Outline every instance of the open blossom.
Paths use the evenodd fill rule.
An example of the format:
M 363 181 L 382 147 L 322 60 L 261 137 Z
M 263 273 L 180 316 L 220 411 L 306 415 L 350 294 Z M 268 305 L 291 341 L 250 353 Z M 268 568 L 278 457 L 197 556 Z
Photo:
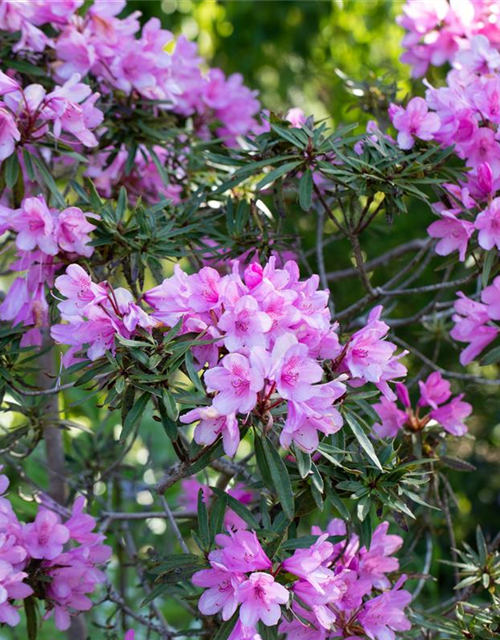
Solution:
M 469 241 L 474 231 L 474 223 L 461 219 L 456 216 L 457 211 L 452 210 L 448 211 L 440 211 L 441 220 L 434 222 L 429 226 L 427 231 L 431 237 L 440 239 L 436 246 L 436 254 L 444 256 L 458 250 L 460 260 L 464 262 Z
M 43 197 L 27 197 L 17 212 L 12 222 L 13 229 L 17 232 L 16 243 L 18 248 L 25 251 L 32 250 L 38 247 L 40 250 L 49 255 L 56 255 L 58 251 L 57 243 L 53 233 L 55 229 L 55 221 Z
M 52 560 L 62 552 L 63 546 L 69 539 L 70 533 L 66 526 L 60 523 L 60 520 L 56 514 L 47 510 L 40 510 L 33 524 L 26 525 L 24 532 L 24 543 L 31 557 L 38 559 Z
M 266 626 L 273 626 L 277 624 L 281 616 L 281 610 L 280 605 L 285 605 L 288 601 L 290 596 L 286 588 L 275 581 L 273 577 L 267 573 L 255 572 L 250 575 L 238 588 L 238 599 L 241 604 L 240 609 L 240 620 L 244 626 L 254 627 L 260 619 Z
M 235 532 L 229 531 L 228 534 L 217 534 L 216 541 L 221 550 L 215 551 L 210 554 L 209 558 L 218 564 L 220 563 L 231 571 L 237 573 L 245 573 L 251 571 L 267 570 L 271 568 L 272 564 L 270 560 L 264 551 L 254 531 L 239 530 Z
M 458 436 L 462 436 L 467 432 L 467 428 L 463 421 L 472 413 L 472 406 L 466 402 L 462 402 L 463 393 L 453 399 L 447 404 L 433 410 L 429 415 L 445 428 L 444 429 L 453 435 Z
M 443 379 L 439 372 L 432 372 L 428 377 L 426 381 L 418 381 L 421 396 L 419 401 L 419 405 L 432 407 L 433 409 L 437 409 L 438 405 L 445 403 L 451 396 L 450 384 L 447 380 Z
M 215 568 L 201 570 L 193 575 L 192 582 L 197 586 L 206 588 L 199 601 L 198 605 L 201 612 L 206 615 L 213 615 L 221 611 L 223 620 L 229 620 L 236 610 L 238 603 L 237 591 L 243 577 L 235 574 L 222 568 L 214 567 Z
M 380 438 L 391 437 L 395 437 L 406 422 L 408 417 L 405 411 L 398 408 L 396 403 L 384 397 L 381 397 L 380 402 L 373 405 L 373 409 L 377 412 L 382 422 L 373 424 L 373 429 Z
M 233 413 L 227 415 L 219 414 L 215 407 L 203 407 L 188 412 L 180 417 L 180 421 L 185 424 L 189 424 L 198 421 L 194 434 L 194 439 L 198 444 L 209 445 L 216 441 L 219 436 L 222 436 L 224 450 L 227 455 L 232 457 L 236 453 L 240 440 L 238 421 Z
M 14 151 L 16 143 L 20 140 L 21 135 L 12 115 L 8 110 L 0 107 L 0 162 L 11 156 Z
M 411 623 L 405 615 L 403 610 L 411 602 L 412 596 L 408 591 L 400 589 L 407 576 L 402 576 L 393 588 L 372 599 L 365 604 L 362 610 L 358 615 L 358 619 L 368 636 L 373 640 L 394 640 L 395 636 L 395 631 L 408 631 L 411 627 Z
M 478 241 L 480 246 L 488 251 L 494 247 L 500 250 L 500 198 L 495 198 L 485 210 L 478 215 L 474 223 L 475 227 L 478 231 Z
M 257 392 L 261 390 L 264 384 L 262 373 L 244 356 L 240 354 L 230 354 L 221 361 L 222 366 L 212 368 L 205 373 L 205 380 L 208 390 L 220 392 L 214 397 L 213 407 L 223 415 L 227 415 L 238 412 L 244 413 L 252 410 L 257 402 Z
M 440 128 L 440 120 L 438 115 L 429 111 L 428 105 L 424 99 L 419 97 L 415 97 L 410 101 L 405 109 L 392 103 L 389 112 L 393 125 L 398 131 L 397 142 L 401 149 L 411 149 L 415 142 L 415 138 L 419 138 L 423 140 L 432 140 L 434 133 Z
M 469 343 L 467 347 L 460 353 L 460 361 L 462 365 L 466 365 L 473 360 L 496 338 L 500 331 L 497 327 L 490 325 L 489 305 L 469 299 L 461 292 L 457 293 L 458 299 L 455 303 L 454 308 L 456 313 L 451 317 L 455 324 L 450 332 L 450 336 L 457 341 L 462 342 Z M 483 290 L 482 297 L 487 296 L 490 291 L 495 292 L 494 284 Z

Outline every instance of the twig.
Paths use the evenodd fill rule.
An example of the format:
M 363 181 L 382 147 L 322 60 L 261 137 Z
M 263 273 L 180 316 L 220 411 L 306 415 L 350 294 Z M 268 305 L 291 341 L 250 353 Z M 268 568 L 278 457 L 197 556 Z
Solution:
M 176 522 L 176 520 L 164 496 L 165 495 L 159 495 L 159 499 L 176 537 L 184 553 L 189 554 L 190 552 L 184 540 Z

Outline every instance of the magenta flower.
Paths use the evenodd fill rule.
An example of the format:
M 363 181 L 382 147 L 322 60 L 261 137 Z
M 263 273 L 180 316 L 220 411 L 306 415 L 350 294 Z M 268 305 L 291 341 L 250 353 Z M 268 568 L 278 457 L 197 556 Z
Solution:
M 452 318 L 455 325 L 450 332 L 450 336 L 457 341 L 462 342 L 471 343 L 460 353 L 460 363 L 465 366 L 477 357 L 484 349 L 489 344 L 495 339 L 499 332 L 497 327 L 488 325 L 490 318 L 487 305 L 472 300 L 466 297 L 463 293 L 460 292 L 456 295 L 460 298 L 456 301 L 454 306 L 456 313 Z
M 303 549 L 297 549 L 291 557 L 284 560 L 282 566 L 286 571 L 306 580 L 315 571 L 333 554 L 333 545 L 326 541 L 328 533 L 320 536 L 318 540 L 309 548 Z
M 384 340 L 389 330 L 388 325 L 380 320 L 382 306 L 377 306 L 370 313 L 366 326 L 353 335 L 347 346 L 344 363 L 354 378 L 359 378 L 363 380 L 377 383 L 382 380 L 385 373 L 393 358 L 397 346 Z
M 450 384 L 447 380 L 443 379 L 439 372 L 434 372 L 430 374 L 425 382 L 421 381 L 418 382 L 421 396 L 418 404 L 421 406 L 429 406 L 436 410 L 439 405 L 445 403 L 450 398 L 451 394 Z
M 402 576 L 393 588 L 368 601 L 358 615 L 358 620 L 371 640 L 395 640 L 395 631 L 406 631 L 411 628 L 411 624 L 404 614 L 403 609 L 411 603 L 412 595 L 407 591 L 399 589 L 404 582 L 407 576 Z
M 273 626 L 277 624 L 281 616 L 281 605 L 287 604 L 289 600 L 289 594 L 286 588 L 275 581 L 270 574 L 259 572 L 251 574 L 238 588 L 238 599 L 241 604 L 239 616 L 243 626 L 250 627 L 255 627 L 259 619 L 267 626 Z
M 463 436 L 468 430 L 463 421 L 472 413 L 472 406 L 466 402 L 462 402 L 463 394 L 453 398 L 448 404 L 433 410 L 429 415 L 437 422 L 449 433 L 456 436 Z
M 41 509 L 38 513 L 34 522 L 25 526 L 23 534 L 24 543 L 29 554 L 32 558 L 41 559 L 52 560 L 62 552 L 63 546 L 69 539 L 70 533 L 67 527 L 61 524 L 58 516 L 53 512 L 46 509 Z
M 459 259 L 463 262 L 465 258 L 469 240 L 474 231 L 474 223 L 463 220 L 456 217 L 454 210 L 440 212 L 441 220 L 432 223 L 427 230 L 428 234 L 433 238 L 440 238 L 435 250 L 438 255 L 445 256 L 455 251 L 459 251 Z
M 246 295 L 239 298 L 233 308 L 227 309 L 222 315 L 218 323 L 218 328 L 225 333 L 224 338 L 224 344 L 229 351 L 234 351 L 240 349 L 245 346 L 249 347 L 256 346 L 264 346 L 266 342 L 265 334 L 272 328 L 272 320 L 269 315 L 260 310 L 257 300 L 250 295 Z
M 185 424 L 190 424 L 196 421 L 199 421 L 194 433 L 194 438 L 197 443 L 203 445 L 210 445 L 217 440 L 218 436 L 222 436 L 224 451 L 228 456 L 233 457 L 237 450 L 240 440 L 240 436 L 238 422 L 234 414 L 223 415 L 218 413 L 215 407 L 203 407 L 189 411 L 180 417 L 180 421 Z
M 221 281 L 221 276 L 216 270 L 210 267 L 204 267 L 197 273 L 190 277 L 189 281 L 190 293 L 190 305 L 195 311 L 200 312 L 208 311 L 219 306 L 220 293 L 219 289 Z
M 66 274 L 56 278 L 55 285 L 62 295 L 68 299 L 59 303 L 59 309 L 64 317 L 79 316 L 84 315 L 90 306 L 105 300 L 106 296 L 106 290 L 103 286 L 93 283 L 91 277 L 83 268 L 76 264 L 71 264 L 66 269 Z
M 293 128 L 302 128 L 306 121 L 306 117 L 303 110 L 297 107 L 291 109 L 286 113 L 285 119 L 290 123 Z
M 227 640 L 262 640 L 261 636 L 254 627 L 245 627 L 239 619 Z
M 12 222 L 13 229 L 17 232 L 16 243 L 17 247 L 22 250 L 27 251 L 33 250 L 37 247 L 46 254 L 55 255 L 58 253 L 58 246 L 54 235 L 55 229 L 55 222 L 52 214 L 49 210 L 43 196 L 25 198 L 20 208 L 17 212 Z
M 476 217 L 475 224 L 475 228 L 479 231 L 478 236 L 479 245 L 484 249 L 489 250 L 496 246 L 497 249 L 500 249 L 500 198 L 494 198 L 487 208 Z
M 381 423 L 374 423 L 373 428 L 374 432 L 381 438 L 389 437 L 394 438 L 398 433 L 408 419 L 406 412 L 399 409 L 395 403 L 382 396 L 379 403 L 373 404 L 373 408 L 377 413 L 381 419 Z
M 240 354 L 229 354 L 222 359 L 220 366 L 210 369 L 203 375 L 209 392 L 218 391 L 213 401 L 214 408 L 222 415 L 230 415 L 238 412 L 247 413 L 255 407 L 257 400 L 257 392 L 263 388 L 264 382 L 262 374 L 257 367 L 252 367 L 247 357 Z
M 16 142 L 20 140 L 21 135 L 18 129 L 14 119 L 8 110 L 0 107 L 0 162 L 11 156 L 14 151 Z
M 440 127 L 440 120 L 438 115 L 434 113 L 429 113 L 428 106 L 425 100 L 419 97 L 414 97 L 408 104 L 406 109 L 396 105 L 391 104 L 389 112 L 393 125 L 398 131 L 397 141 L 400 148 L 405 150 L 413 148 L 416 137 L 426 141 L 431 140 Z
M 254 531 L 239 530 L 235 532 L 231 531 L 227 534 L 217 534 L 216 541 L 221 549 L 211 552 L 209 559 L 217 564 L 221 564 L 231 572 L 240 573 L 270 569 L 272 565 L 271 561 L 265 553 Z
M 403 543 L 403 539 L 400 536 L 387 534 L 389 526 L 389 522 L 384 522 L 377 526 L 373 533 L 369 550 L 363 548 L 360 550 L 359 571 L 360 576 L 369 580 L 374 587 L 380 589 L 386 589 L 390 586 L 390 582 L 385 574 L 399 570 L 399 563 L 397 559 L 390 556 L 400 549 Z
M 492 320 L 500 320 L 500 276 L 497 276 L 493 281 L 491 285 L 487 286 L 481 293 L 481 300 L 486 306 L 486 312 L 488 317 Z
M 217 566 L 212 568 L 202 570 L 192 575 L 192 581 L 195 586 L 203 587 L 207 589 L 200 598 L 198 605 L 199 610 L 206 615 L 213 615 L 221 611 L 223 620 L 229 620 L 235 612 L 238 605 L 237 589 L 244 577 Z
M 312 385 L 320 381 L 323 376 L 323 368 L 309 356 L 309 350 L 305 344 L 297 343 L 294 335 L 288 334 L 277 340 L 272 356 L 273 360 L 272 369 L 269 377 L 275 382 L 279 394 L 284 398 L 297 401 L 303 401 L 312 397 L 315 391 Z
M 88 234 L 97 228 L 87 220 L 88 217 L 98 217 L 92 214 L 85 213 L 77 207 L 69 207 L 59 213 L 57 220 L 57 226 L 55 236 L 57 242 L 62 250 L 79 254 L 86 257 L 90 257 L 95 249 L 89 243 L 91 239 Z

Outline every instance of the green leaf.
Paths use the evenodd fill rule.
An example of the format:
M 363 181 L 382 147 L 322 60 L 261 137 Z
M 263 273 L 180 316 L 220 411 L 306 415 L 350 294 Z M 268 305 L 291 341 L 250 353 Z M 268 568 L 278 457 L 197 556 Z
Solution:
M 9 156 L 5 162 L 4 166 L 5 176 L 5 183 L 8 188 L 11 189 L 15 186 L 18 180 L 20 167 L 17 155 L 18 154 L 14 152 L 11 156 Z
M 40 174 L 43 181 L 53 195 L 54 199 L 59 207 L 64 208 L 66 207 L 66 203 L 63 197 L 59 191 L 55 182 L 45 162 L 36 156 L 32 154 L 32 159 L 36 166 Z
M 163 427 L 168 437 L 174 442 L 177 440 L 179 435 L 177 427 L 177 421 L 171 418 L 167 407 L 168 399 L 165 397 L 166 389 L 162 389 L 162 397 L 158 399 L 158 407 Z
M 216 487 L 212 487 L 212 491 L 219 497 L 225 497 L 227 502 L 227 506 L 246 522 L 252 529 L 259 529 L 259 523 L 247 507 L 230 495 L 224 492 Z
M 239 612 L 237 610 L 231 619 L 223 623 L 213 638 L 213 640 L 227 640 L 231 634 L 235 626 L 239 616 Z
M 149 392 L 144 392 L 134 404 L 131 409 L 127 414 L 123 423 L 123 428 L 120 439 L 121 443 L 125 441 L 135 427 L 140 425 L 146 407 L 149 402 L 151 395 Z
M 179 413 L 177 405 L 174 396 L 168 389 L 164 388 L 162 390 L 162 398 L 165 405 L 168 417 L 173 421 L 177 421 Z
M 489 351 L 485 356 L 481 358 L 480 363 L 483 366 L 494 364 L 500 362 L 500 346 L 498 346 Z
M 311 468 L 311 456 L 301 450 L 298 446 L 294 445 L 295 458 L 296 458 L 299 474 L 303 479 L 309 475 Z
M 210 532 L 209 527 L 208 514 L 206 506 L 204 499 L 204 493 L 201 488 L 198 493 L 198 505 L 197 509 L 198 517 L 198 531 L 200 539 L 203 545 L 204 550 L 208 551 L 210 544 Z
M 381 471 L 383 471 L 382 466 L 376 454 L 373 446 L 363 429 L 355 417 L 353 413 L 346 412 L 345 415 L 347 422 L 358 442 L 370 461 Z
M 205 390 L 201 382 L 199 375 L 194 366 L 192 351 L 187 351 L 185 358 L 185 365 L 188 376 L 191 381 L 198 392 L 199 391 L 203 395 L 205 395 Z
M 303 174 L 300 180 L 299 185 L 299 203 L 301 208 L 305 211 L 309 211 L 312 202 L 313 182 L 313 178 L 312 174 L 311 169 L 308 168 Z
M 224 528 L 224 519 L 227 506 L 227 494 L 224 493 L 216 499 L 210 515 L 210 543 L 211 545 L 216 535 L 222 532 Z
M 486 564 L 488 554 L 488 550 L 485 539 L 480 526 L 478 525 L 476 529 L 476 537 L 477 547 L 480 559 L 482 565 Z
M 35 173 L 32 160 L 32 156 L 27 150 L 23 148 L 23 158 L 24 164 L 28 178 L 31 182 L 35 180 Z
M 496 255 L 497 255 L 496 251 L 491 250 L 491 251 L 486 252 L 486 256 L 484 260 L 482 272 L 481 276 L 482 284 L 483 288 L 487 286 L 489 279 L 490 273 L 496 259 Z
M 267 437 L 262 437 L 262 445 L 265 457 L 272 477 L 274 482 L 274 489 L 280 500 L 280 503 L 286 516 L 291 520 L 295 517 L 295 508 L 293 490 L 288 471 L 282 459 L 274 446 Z
M 26 616 L 27 636 L 27 640 L 36 640 L 38 635 L 37 614 L 34 596 L 30 596 L 24 600 L 24 608 Z
M 263 178 L 259 182 L 256 186 L 256 189 L 259 190 L 263 189 L 264 187 L 273 182 L 278 178 L 291 171 L 300 165 L 302 161 L 293 161 L 284 164 L 276 168 L 271 171 Z

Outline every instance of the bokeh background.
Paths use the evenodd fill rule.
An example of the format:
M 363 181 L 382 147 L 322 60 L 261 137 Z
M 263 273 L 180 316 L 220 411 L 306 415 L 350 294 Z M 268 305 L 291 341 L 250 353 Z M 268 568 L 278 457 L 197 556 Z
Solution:
M 403 3 L 392 0 L 231 0 L 224 2 L 213 0 L 128 0 L 126 12 L 142 11 L 144 22 L 153 16 L 159 18 L 164 27 L 198 42 L 201 53 L 212 66 L 220 66 L 227 74 L 241 72 L 247 85 L 257 90 L 264 107 L 283 114 L 291 107 L 299 107 L 317 119 L 328 118 L 332 126 L 353 122 L 366 123 L 368 116 L 360 109 L 355 85 L 346 86 L 346 77 L 358 82 L 384 77 L 386 83 L 397 82 L 397 95 L 402 101 L 408 93 L 422 94 L 422 83 L 411 81 L 408 67 L 400 63 L 402 30 L 395 21 Z M 70 390 L 60 408 L 70 428 L 66 434 L 71 474 L 84 482 L 100 503 L 112 510 L 136 509 L 154 509 L 152 487 L 159 474 L 174 458 L 163 430 L 150 417 L 143 421 L 141 436 L 130 451 L 124 452 L 119 442 L 119 418 L 88 400 L 88 391 Z M 487 538 L 492 538 L 500 528 L 500 400 L 498 386 L 482 387 L 468 383 L 464 390 L 475 409 L 470 425 L 472 435 L 451 446 L 450 454 L 464 457 L 477 468 L 475 472 L 465 473 L 450 470 L 449 477 L 456 496 L 456 505 L 452 505 L 457 540 L 474 543 L 475 524 L 480 523 Z M 381 220 L 363 241 L 369 259 L 413 238 L 425 238 L 425 229 L 433 218 L 431 211 L 422 204 L 410 203 L 408 215 L 398 217 L 391 226 Z M 439 363 L 446 368 L 460 372 L 457 348 L 447 340 L 447 327 L 439 322 L 428 326 L 414 326 L 401 332 L 401 337 L 414 344 L 419 340 L 423 350 L 432 355 L 436 338 L 440 341 Z M 435 549 L 431 573 L 439 580 L 427 584 L 422 595 L 421 605 L 431 607 L 452 587 L 450 569 L 439 563 L 440 558 L 449 558 L 449 542 L 442 518 L 436 516 L 434 522 L 439 548 Z M 152 519 L 134 525 L 134 535 L 145 545 L 166 553 L 174 546 L 163 519 Z M 362 294 L 357 281 L 330 283 L 338 308 L 346 307 Z M 326 254 L 327 272 L 351 266 L 349 252 L 343 243 L 334 243 Z M 315 218 L 301 213 L 300 227 L 305 251 L 315 245 Z M 127 483 L 114 483 L 103 470 L 123 454 L 126 466 Z M 45 481 L 42 451 L 37 451 L 26 463 L 26 472 L 42 485 Z M 419 572 L 422 568 L 425 545 L 421 540 L 407 556 L 404 569 Z M 404 299 L 393 312 L 393 317 L 406 317 L 426 303 L 425 296 L 420 299 Z M 177 601 L 165 603 L 165 614 L 171 624 L 182 624 L 188 617 Z M 134 569 L 118 568 L 120 557 L 113 562 L 117 578 L 133 587 Z M 436 282 L 435 268 L 442 262 L 435 258 L 429 264 L 420 282 Z M 24 632 L 20 627 L 16 630 L 0 630 L 0 640 L 22 640 Z M 481 376 L 500 377 L 496 366 L 481 368 Z M 420 362 L 407 359 L 413 376 L 420 370 Z M 102 626 L 91 633 L 96 639 L 107 637 Z M 48 625 L 41 635 L 42 640 L 55 637 Z M 446 74 L 444 70 L 433 71 L 433 81 L 437 82 Z M 177 488 L 168 496 L 174 505 L 179 496 Z M 16 490 L 27 491 L 19 479 Z M 478 373 L 477 365 L 471 365 L 469 372 Z M 99 615 L 98 625 L 105 625 L 105 619 Z M 139 608 L 141 595 L 138 589 L 136 603 Z M 385 276 L 395 269 L 392 264 Z

